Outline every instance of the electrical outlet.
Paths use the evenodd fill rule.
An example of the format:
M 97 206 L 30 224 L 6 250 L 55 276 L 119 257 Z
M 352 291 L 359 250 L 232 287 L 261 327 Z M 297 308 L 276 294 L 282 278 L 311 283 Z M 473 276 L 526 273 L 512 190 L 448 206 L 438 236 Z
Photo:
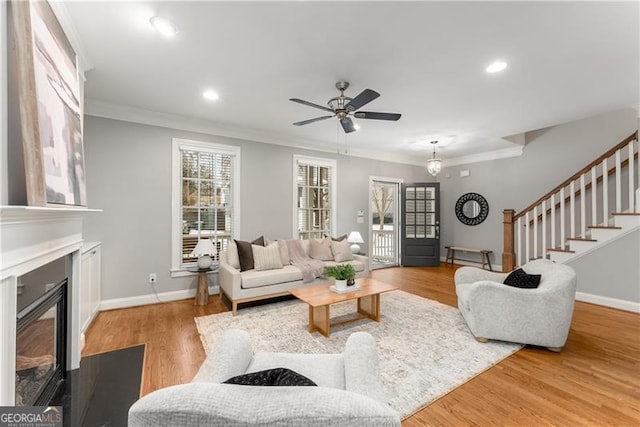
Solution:
M 156 273 L 151 273 L 149 274 L 149 278 L 148 280 L 149 284 L 153 284 L 156 283 L 157 279 L 157 277 Z

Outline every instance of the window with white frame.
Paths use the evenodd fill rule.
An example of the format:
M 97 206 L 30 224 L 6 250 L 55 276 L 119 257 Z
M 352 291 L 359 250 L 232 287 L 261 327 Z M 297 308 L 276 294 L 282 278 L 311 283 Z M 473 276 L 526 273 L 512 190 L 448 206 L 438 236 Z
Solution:
M 334 235 L 336 220 L 336 161 L 331 159 L 317 158 L 302 156 L 294 156 L 294 188 L 293 193 L 295 198 L 294 203 L 294 236 L 300 239 L 321 238 L 327 235 Z
M 211 239 L 218 251 L 225 250 L 231 238 L 238 234 L 239 214 L 239 183 L 240 147 L 204 142 L 174 139 L 172 156 L 173 160 L 172 175 L 173 186 L 172 197 L 173 201 L 172 236 L 172 272 L 178 272 L 197 260 L 191 254 L 199 239 Z M 217 260 L 217 253 L 212 258 Z

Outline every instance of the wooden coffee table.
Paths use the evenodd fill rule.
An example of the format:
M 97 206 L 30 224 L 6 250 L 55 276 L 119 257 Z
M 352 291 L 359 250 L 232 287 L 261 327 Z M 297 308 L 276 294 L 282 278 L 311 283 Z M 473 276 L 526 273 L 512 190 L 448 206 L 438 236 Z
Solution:
M 397 289 L 398 287 L 368 278 L 355 279 L 359 289 L 351 292 L 339 293 L 330 290 L 330 284 L 320 285 L 290 290 L 292 294 L 309 305 L 309 332 L 318 331 L 329 338 L 330 333 L 330 327 L 366 318 L 380 322 L 380 294 Z M 357 299 L 357 315 L 349 318 L 331 322 L 330 315 L 330 305 L 337 303 Z

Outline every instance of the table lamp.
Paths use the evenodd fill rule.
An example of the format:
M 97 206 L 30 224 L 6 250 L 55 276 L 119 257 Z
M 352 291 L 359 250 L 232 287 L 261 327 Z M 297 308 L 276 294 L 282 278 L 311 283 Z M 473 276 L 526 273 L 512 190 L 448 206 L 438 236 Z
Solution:
M 198 241 L 196 246 L 191 253 L 191 256 L 198 257 L 197 264 L 199 269 L 206 269 L 210 267 L 212 263 L 212 260 L 210 256 L 216 253 L 216 250 L 213 243 L 210 239 L 202 239 Z
M 357 254 L 359 253 L 361 248 L 360 249 L 359 243 L 364 243 L 364 241 L 360 233 L 356 231 L 352 231 L 349 235 L 347 239 L 348 242 L 352 244 L 350 248 L 352 253 Z

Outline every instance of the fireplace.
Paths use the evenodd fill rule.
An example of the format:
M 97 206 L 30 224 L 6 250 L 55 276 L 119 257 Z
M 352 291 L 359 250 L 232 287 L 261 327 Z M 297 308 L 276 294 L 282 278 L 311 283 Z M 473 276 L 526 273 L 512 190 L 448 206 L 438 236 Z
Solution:
M 48 406 L 53 396 L 62 383 L 66 376 L 67 289 L 68 281 L 65 279 L 60 282 L 51 286 L 42 294 L 17 313 L 16 336 L 16 355 L 15 406 Z M 19 308 L 20 300 L 22 295 L 18 294 Z
M 0 354 L 0 406 L 28 405 L 44 403 L 52 388 L 68 371 L 79 368 L 80 356 L 80 333 L 79 292 L 83 217 L 94 210 L 84 209 L 42 208 L 18 206 L 0 206 L 0 331 L 0 340 L 2 347 Z M 57 260 L 64 277 L 53 276 L 35 287 L 30 287 L 25 277 Z M 53 303 L 36 309 L 36 301 Z M 28 301 L 20 301 L 19 295 L 32 295 Z M 38 346 L 32 346 L 32 340 L 38 341 Z M 21 323 L 31 318 L 31 323 Z

